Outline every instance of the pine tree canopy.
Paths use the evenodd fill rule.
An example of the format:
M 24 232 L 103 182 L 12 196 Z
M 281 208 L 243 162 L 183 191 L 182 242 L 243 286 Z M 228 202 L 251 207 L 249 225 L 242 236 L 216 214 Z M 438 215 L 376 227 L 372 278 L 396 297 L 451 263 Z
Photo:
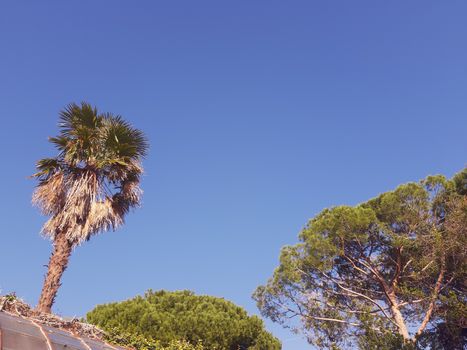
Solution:
M 167 347 L 172 341 L 183 340 L 195 345 L 202 343 L 205 349 L 214 350 L 281 350 L 281 343 L 265 330 L 262 320 L 256 316 L 249 316 L 244 309 L 224 299 L 210 296 L 199 296 L 190 291 L 156 291 L 149 290 L 145 294 L 126 301 L 98 306 L 87 314 L 87 320 L 109 332 L 118 333 L 124 333 L 145 339 L 146 344 L 159 344 Z M 148 346 L 148 349 L 157 349 L 157 347 Z
M 299 244 L 282 248 L 279 266 L 266 284 L 257 288 L 254 296 L 263 315 L 275 321 L 304 333 L 311 343 L 323 349 L 383 349 L 421 348 L 438 349 L 461 349 L 466 337 L 462 333 L 467 317 L 467 298 L 466 294 L 467 264 L 467 168 L 451 179 L 440 176 L 430 176 L 418 183 L 408 183 L 357 206 L 339 206 L 324 210 L 311 220 L 299 235 Z

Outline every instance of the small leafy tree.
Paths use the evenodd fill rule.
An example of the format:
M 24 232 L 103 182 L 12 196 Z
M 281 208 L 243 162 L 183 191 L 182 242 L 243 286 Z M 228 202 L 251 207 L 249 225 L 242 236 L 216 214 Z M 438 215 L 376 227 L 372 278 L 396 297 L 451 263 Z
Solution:
M 262 314 L 283 325 L 305 333 L 310 343 L 322 348 L 332 349 L 353 348 L 358 345 L 363 349 L 412 349 L 423 345 L 421 340 L 430 333 L 438 335 L 437 329 L 445 324 L 456 331 L 467 318 L 465 283 L 466 279 L 467 215 L 467 170 L 464 170 L 449 181 L 442 176 L 432 176 L 418 183 L 408 183 L 367 202 L 354 207 L 342 206 L 326 209 L 310 221 L 299 237 L 300 243 L 282 248 L 279 266 L 267 284 L 256 289 L 254 297 Z
M 127 345 L 124 339 L 134 339 L 132 345 L 142 349 L 144 345 L 151 350 L 158 350 L 158 346 L 168 347 L 174 341 L 184 340 L 194 346 L 201 344 L 207 349 L 214 350 L 278 350 L 282 348 L 280 342 L 264 329 L 263 321 L 255 316 L 249 316 L 245 310 L 226 300 L 210 296 L 198 296 L 189 291 L 178 291 L 174 292 L 149 290 L 144 296 L 139 296 L 126 301 L 98 306 L 87 314 L 87 320 L 115 336 L 113 340 L 122 345 Z
M 52 240 L 54 248 L 48 266 L 48 270 L 43 286 L 37 309 L 42 312 L 50 313 L 59 287 L 62 275 L 66 268 L 73 249 L 100 232 L 116 228 L 123 224 L 125 216 L 131 208 L 139 205 L 141 192 L 139 185 L 142 172 L 141 159 L 146 154 L 148 143 L 142 132 L 134 128 L 120 117 L 107 113 L 98 113 L 97 109 L 86 103 L 80 105 L 71 104 L 60 112 L 60 135 L 49 139 L 58 149 L 57 157 L 41 159 L 37 164 L 38 172 L 33 176 L 40 181 L 33 195 L 33 202 L 50 218 L 44 225 L 42 229 L 43 234 Z

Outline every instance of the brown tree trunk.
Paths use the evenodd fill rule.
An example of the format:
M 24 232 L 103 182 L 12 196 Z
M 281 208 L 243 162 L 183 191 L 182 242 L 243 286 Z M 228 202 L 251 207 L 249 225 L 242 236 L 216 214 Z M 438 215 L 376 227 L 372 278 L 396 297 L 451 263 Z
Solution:
M 73 244 L 69 242 L 64 233 L 59 233 L 56 237 L 54 243 L 54 249 L 49 261 L 48 270 L 43 286 L 37 309 L 38 311 L 46 313 L 51 313 L 51 309 L 55 299 L 58 290 L 61 284 L 60 281 L 64 271 L 67 267 L 72 250 Z
M 401 312 L 400 311 L 398 306 L 396 300 L 395 296 L 391 296 L 391 304 L 390 308 L 394 318 L 394 320 L 397 325 L 399 334 L 403 337 L 404 341 L 409 342 L 411 341 L 410 334 L 409 336 L 408 330 Z
M 436 300 L 438 299 L 439 293 L 441 289 L 444 278 L 444 277 L 446 270 L 445 265 L 444 258 L 443 256 L 443 261 L 441 267 L 440 273 L 439 273 L 437 281 L 434 288 L 430 303 L 424 318 L 415 336 L 415 338 L 417 338 L 422 334 L 431 318 L 433 312 L 435 307 Z

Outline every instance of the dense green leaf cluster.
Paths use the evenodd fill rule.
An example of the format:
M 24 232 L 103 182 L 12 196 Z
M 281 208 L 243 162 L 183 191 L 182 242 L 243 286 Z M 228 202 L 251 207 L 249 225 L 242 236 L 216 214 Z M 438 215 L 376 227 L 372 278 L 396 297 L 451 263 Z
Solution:
M 128 332 L 120 328 L 112 328 L 107 330 L 106 335 L 106 340 L 111 343 L 133 349 L 142 350 L 206 350 L 201 342 L 194 345 L 184 340 L 175 340 L 171 341 L 165 346 L 161 344 L 161 342 L 146 338 L 142 335 Z
M 125 345 L 138 345 L 143 350 L 142 344 L 148 349 L 159 349 L 158 346 L 170 346 L 171 342 L 177 340 L 184 340 L 195 346 L 202 343 L 205 349 L 214 350 L 278 350 L 282 348 L 280 342 L 265 330 L 263 323 L 257 316 L 249 316 L 245 310 L 224 299 L 210 296 L 198 296 L 190 291 L 178 291 L 174 292 L 149 290 L 144 296 L 139 296 L 123 302 L 100 305 L 87 314 L 87 320 L 109 332 L 116 335 L 113 340 L 118 341 L 117 335 L 124 333 L 131 335 L 134 343 L 125 344 L 123 340 L 118 343 Z
M 120 116 L 116 116 L 109 113 L 98 113 L 98 109 L 84 102 L 79 105 L 72 103 L 60 112 L 60 132 L 58 136 L 49 138 L 59 152 L 58 156 L 54 158 L 46 158 L 39 161 L 37 166 L 40 171 L 34 175 L 43 180 L 59 169 L 91 167 L 102 171 L 108 176 L 114 172 L 113 166 L 126 166 L 143 157 L 147 154 L 148 142 L 143 133 L 139 130 L 134 128 Z

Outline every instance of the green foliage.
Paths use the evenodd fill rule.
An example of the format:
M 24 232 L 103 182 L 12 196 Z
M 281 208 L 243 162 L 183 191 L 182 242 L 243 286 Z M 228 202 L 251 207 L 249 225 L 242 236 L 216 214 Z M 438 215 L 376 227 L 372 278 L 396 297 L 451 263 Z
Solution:
M 9 302 L 13 302 L 18 299 L 16 295 L 16 293 L 12 292 L 14 293 L 10 293 L 4 296 L 5 300 Z
M 369 350 L 416 350 L 415 345 L 413 344 L 404 344 L 403 338 L 399 335 L 391 333 L 382 334 L 378 332 L 374 332 L 370 331 L 361 335 L 358 340 L 358 345 L 360 349 Z
M 193 345 L 186 341 L 171 341 L 168 345 L 164 347 L 161 347 L 157 350 L 201 350 L 205 349 L 201 342 L 196 345 Z
M 463 170 L 450 181 L 441 175 L 428 177 L 419 183 L 408 183 L 357 206 L 340 206 L 324 210 L 311 220 L 300 234 L 298 244 L 284 247 L 281 252 L 280 264 L 266 285 L 258 287 L 253 296 L 264 316 L 306 335 L 310 343 L 324 349 L 360 348 L 365 349 L 414 349 L 422 346 L 422 340 L 431 334 L 431 339 L 425 341 L 425 347 L 439 348 L 435 340 L 441 336 L 440 327 L 449 326 L 459 339 L 460 320 L 467 318 L 465 284 L 467 273 L 467 230 L 467 170 Z M 426 316 L 430 323 L 423 322 Z
M 127 347 L 139 350 L 205 350 L 202 342 L 198 342 L 196 345 L 192 345 L 192 344 L 184 340 L 173 340 L 169 342 L 166 346 L 162 345 L 161 342 L 152 340 L 147 338 L 142 335 L 128 332 L 123 329 L 115 327 L 107 330 L 106 340 L 111 343 L 118 345 Z
M 456 325 L 450 322 L 440 322 L 431 329 L 423 333 L 419 340 L 417 349 L 455 350 L 465 350 L 467 343 L 467 329 L 463 326 Z
M 416 350 L 415 344 L 411 343 L 405 343 L 402 336 L 393 332 L 392 329 L 384 329 L 384 326 L 379 318 L 370 314 L 366 314 L 361 317 L 362 323 L 362 331 L 360 332 L 356 341 L 359 349 L 366 350 Z
M 224 299 L 208 296 L 198 296 L 189 291 L 180 291 L 174 292 L 149 290 L 144 296 L 139 296 L 123 302 L 100 305 L 87 314 L 87 320 L 109 332 L 112 336 L 112 340 L 123 345 L 130 345 L 139 349 L 158 350 L 158 346 L 170 347 L 173 341 L 183 340 L 194 346 L 203 347 L 210 350 L 281 350 L 280 342 L 264 329 L 263 323 L 257 316 L 249 316 L 245 310 Z
M 147 154 L 148 142 L 141 130 L 134 128 L 120 116 L 115 116 L 109 113 L 98 113 L 97 109 L 84 102 L 79 105 L 72 103 L 60 112 L 60 134 L 55 137 L 50 137 L 49 141 L 56 147 L 59 152 L 58 156 L 54 158 L 45 158 L 37 162 L 38 172 L 33 175 L 43 181 L 48 180 L 51 176 L 59 171 L 74 172 L 78 169 L 88 168 L 100 172 L 100 176 L 107 176 L 112 182 L 117 174 L 126 168 L 142 158 Z

